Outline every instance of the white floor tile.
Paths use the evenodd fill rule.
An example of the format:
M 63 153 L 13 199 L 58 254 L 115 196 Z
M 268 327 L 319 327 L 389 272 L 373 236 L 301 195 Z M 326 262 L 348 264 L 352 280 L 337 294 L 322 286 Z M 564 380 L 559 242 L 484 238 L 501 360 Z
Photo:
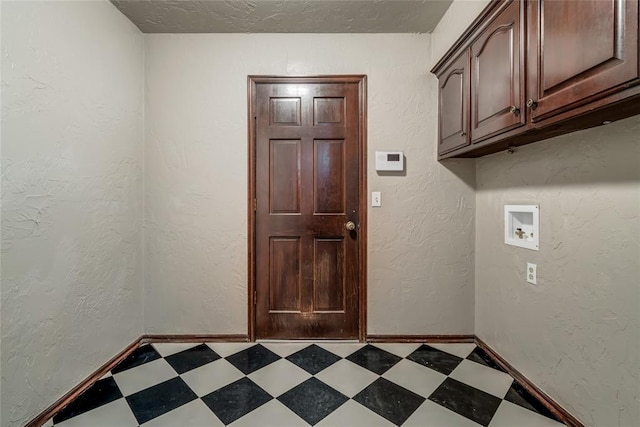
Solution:
M 426 344 L 432 347 L 446 352 L 457 356 L 462 358 L 466 358 L 475 349 L 476 345 L 473 343 L 440 343 L 436 344 Z
M 191 427 L 208 427 L 225 426 L 205 404 L 202 400 L 198 399 L 191 402 L 169 412 L 151 420 L 141 425 L 144 427 L 174 427 L 178 426 Z
M 153 343 L 152 345 L 161 356 L 166 357 L 170 355 L 175 354 L 201 344 L 199 343 Z
M 310 374 L 287 360 L 281 359 L 249 375 L 248 378 L 253 381 L 274 397 L 277 397 L 311 377 Z
M 307 426 L 307 423 L 290 410 L 280 402 L 274 399 L 230 424 L 231 427 L 298 427 Z
M 264 343 L 263 341 L 262 345 L 280 356 L 284 358 L 301 350 L 313 344 L 308 342 L 296 343 Z
M 474 422 L 427 399 L 407 420 L 402 427 L 478 427 L 481 425 Z M 524 427 L 524 424 L 519 424 L 515 423 L 510 427 Z
M 318 427 L 392 427 L 394 424 L 358 403 L 352 400 L 349 400 L 317 424 Z
M 53 427 L 53 419 L 51 418 L 41 427 Z
M 246 342 L 230 343 L 225 343 L 215 342 L 213 343 L 204 343 L 208 346 L 223 358 L 231 355 L 253 346 L 257 344 L 253 343 Z
M 101 377 L 100 379 L 104 379 L 112 376 L 112 374 L 110 371 L 108 372 Z
M 463 360 L 449 376 L 452 378 L 465 383 L 500 398 L 504 398 L 513 381 L 512 377 L 505 373 L 485 366 L 469 360 Z
M 222 358 L 185 373 L 181 377 L 200 398 L 244 377 L 243 373 L 228 362 L 224 358 L 255 345 L 255 343 L 205 343 Z M 380 376 L 347 360 L 342 359 L 315 375 L 318 379 L 351 398 L 375 381 Z M 402 360 L 382 375 L 386 379 L 424 397 L 428 397 L 446 379 L 445 375 L 408 360 Z M 281 359 L 249 375 L 249 378 L 276 398 L 311 377 L 309 373 L 286 360 Z M 507 374 L 468 360 L 463 360 L 450 377 L 500 398 L 504 397 L 514 380 Z M 129 395 L 178 376 L 174 369 L 162 358 L 114 375 L 114 379 L 125 396 Z M 55 427 L 135 427 L 139 425 L 124 398 L 101 407 L 63 422 Z M 184 427 L 219 426 L 224 425 L 202 400 L 198 399 L 147 422 L 142 427 Z M 231 424 L 236 427 L 302 427 L 308 424 L 275 398 Z M 316 425 L 327 427 L 390 427 L 392 423 L 353 400 L 349 400 Z M 480 425 L 427 399 L 402 426 L 412 427 L 477 427 Z M 488 427 L 562 427 L 560 423 L 507 401 L 503 401 Z M 284 358 L 304 349 L 312 342 L 260 342 L 263 346 Z M 314 342 L 319 346 L 344 358 L 364 347 L 364 342 Z M 420 347 L 420 343 L 377 343 L 372 345 L 404 358 Z M 471 343 L 427 344 L 433 347 L 465 359 L 476 347 Z M 154 343 L 154 348 L 164 357 L 196 346 L 200 343 Z M 54 423 L 50 420 L 43 426 L 52 427 Z M 103 378 L 111 376 L 109 372 Z
M 124 396 L 127 396 L 175 377 L 178 375 L 172 367 L 163 359 L 158 359 L 113 375 L 113 377 Z
M 413 352 L 423 344 L 419 343 L 375 343 L 371 345 L 373 345 L 384 350 L 401 357 L 406 357 Z
M 507 401 L 503 401 L 498 408 L 488 427 L 511 427 L 515 426 L 538 427 L 560 427 L 564 425 L 551 419 L 519 406 Z
M 385 378 L 407 389 L 424 397 L 431 395 L 435 390 L 447 377 L 443 374 L 414 362 L 404 359 L 382 375 Z
M 350 398 L 362 390 L 378 378 L 378 375 L 347 360 L 343 359 L 330 366 L 315 376 L 319 379 Z
M 56 425 L 56 427 L 85 427 L 89 426 L 94 427 L 137 427 L 138 423 L 128 405 L 124 399 L 120 399 L 72 418 Z
M 317 345 L 335 354 L 344 358 L 350 355 L 360 349 L 366 345 L 365 343 L 318 343 Z
M 192 390 L 200 397 L 204 396 L 237 380 L 245 375 L 225 359 L 219 359 L 217 360 L 182 374 L 181 377 Z

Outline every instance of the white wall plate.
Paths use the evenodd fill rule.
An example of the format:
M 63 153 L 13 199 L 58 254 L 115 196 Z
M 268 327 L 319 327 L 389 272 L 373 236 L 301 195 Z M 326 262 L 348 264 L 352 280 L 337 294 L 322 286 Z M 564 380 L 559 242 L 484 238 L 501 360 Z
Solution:
M 505 244 L 521 247 L 533 250 L 539 250 L 539 205 L 505 205 L 504 212 L 505 238 Z

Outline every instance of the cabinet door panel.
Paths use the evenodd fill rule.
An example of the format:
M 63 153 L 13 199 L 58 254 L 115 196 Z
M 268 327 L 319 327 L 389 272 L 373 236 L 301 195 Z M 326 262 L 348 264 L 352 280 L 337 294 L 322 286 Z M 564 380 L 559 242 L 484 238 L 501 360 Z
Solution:
M 439 78 L 439 140 L 438 153 L 442 154 L 464 146 L 469 144 L 467 132 L 468 126 L 468 96 L 469 92 L 468 59 L 466 50 L 445 70 Z
M 532 34 L 529 50 L 530 96 L 538 104 L 532 112 L 533 121 L 538 121 L 610 94 L 615 88 L 638 78 L 638 0 L 592 0 L 570 1 L 535 0 L 530 3 L 529 17 Z
M 524 103 L 524 87 L 523 82 L 524 62 L 521 54 L 524 37 L 521 22 L 521 2 L 516 1 L 510 3 L 483 32 L 471 46 L 471 70 L 472 74 L 471 89 L 471 143 L 477 143 L 489 137 L 525 124 Z

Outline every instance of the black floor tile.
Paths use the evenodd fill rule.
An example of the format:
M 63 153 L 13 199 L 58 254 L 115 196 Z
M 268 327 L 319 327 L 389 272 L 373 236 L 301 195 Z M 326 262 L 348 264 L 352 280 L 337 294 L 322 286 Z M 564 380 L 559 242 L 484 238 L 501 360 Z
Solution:
M 379 375 L 383 374 L 392 367 L 399 362 L 402 358 L 372 345 L 367 345 L 345 358 L 346 359 L 363 367 Z
M 265 391 L 248 378 L 245 377 L 237 381 L 207 395 L 202 398 L 204 402 L 225 425 L 229 424 L 273 399 L 271 395 Z
M 514 381 L 511 386 L 506 395 L 505 400 L 545 416 L 559 422 L 558 418 L 545 406 L 518 383 Z
M 71 418 L 97 408 L 111 402 L 123 397 L 123 396 L 112 376 L 98 381 L 90 387 L 78 397 L 71 402 L 53 417 L 53 423 L 60 423 Z
M 407 359 L 437 371 L 443 374 L 448 375 L 461 363 L 463 359 L 459 357 L 424 344 L 407 357 Z
M 355 396 L 352 399 L 398 426 L 405 422 L 426 399 L 402 387 L 383 378 L 379 378 Z
M 311 425 L 315 425 L 336 409 L 346 402 L 349 398 L 316 378 L 312 377 L 306 381 L 281 395 L 278 400 Z
M 259 344 L 227 357 L 225 359 L 246 375 L 248 375 L 255 371 L 264 367 L 282 358 L 281 357 Z
M 210 348 L 204 344 L 202 344 L 197 346 L 166 357 L 165 360 L 175 369 L 178 374 L 181 374 L 209 363 L 219 359 L 221 357 Z
M 492 368 L 498 370 L 502 372 L 507 372 L 497 364 L 493 360 L 485 351 L 478 347 L 476 347 L 472 353 L 467 357 L 467 359 L 475 362 Z
M 342 358 L 314 344 L 309 346 L 287 357 L 286 359 L 313 375 L 314 375 L 325 369 L 340 360 Z
M 126 397 L 126 399 L 137 421 L 141 424 L 164 414 L 194 400 L 197 396 L 179 376 Z
M 277 397 L 279 401 L 304 420 L 299 423 L 314 425 L 320 422 L 346 402 L 348 397 L 314 377 L 279 396 L 271 395 L 247 377 L 243 378 L 209 394 L 201 399 L 224 424 L 232 423 Z M 139 424 L 145 423 L 195 400 L 197 396 L 179 376 L 128 396 L 124 397 L 112 376 L 98 381 L 54 416 L 54 426 L 80 415 L 91 423 L 91 411 L 124 398 Z M 447 377 L 428 399 L 485 427 L 489 426 L 502 400 L 490 394 L 457 380 Z M 427 396 L 420 396 L 389 380 L 379 377 L 352 399 L 396 425 L 402 425 L 422 404 Z M 315 344 L 310 344 L 285 359 L 292 369 L 297 366 L 314 375 L 341 360 L 339 356 Z M 403 358 L 372 345 L 367 345 L 347 357 L 356 371 L 361 366 L 381 376 Z M 180 374 L 187 372 L 220 359 L 219 355 L 207 345 L 194 343 L 194 347 L 166 357 L 167 362 Z M 277 354 L 258 344 L 225 358 L 235 367 L 248 375 L 281 359 Z M 406 358 L 446 375 L 450 374 L 464 359 L 426 345 L 422 345 Z M 504 399 L 512 403 L 561 423 L 553 413 L 517 382 L 513 381 Z M 111 372 L 117 373 L 136 368 L 162 357 L 152 346 L 146 345 L 136 350 Z M 484 351 L 476 348 L 467 358 L 472 361 L 502 371 Z M 110 404 L 105 410 L 115 406 Z
M 483 426 L 488 426 L 499 406 L 503 399 L 501 399 L 451 378 L 447 378 L 431 395 L 428 399 L 467 418 Z
M 161 356 L 152 346 L 147 344 L 140 347 L 134 351 L 122 361 L 114 368 L 111 370 L 112 374 L 116 374 L 125 370 L 133 368 L 152 361 L 161 358 Z

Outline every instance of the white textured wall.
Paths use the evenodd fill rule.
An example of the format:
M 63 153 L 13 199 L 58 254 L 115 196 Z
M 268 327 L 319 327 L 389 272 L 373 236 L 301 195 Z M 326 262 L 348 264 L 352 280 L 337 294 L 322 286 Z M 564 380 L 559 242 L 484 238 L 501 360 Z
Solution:
M 481 12 L 491 0 L 454 0 L 432 33 L 432 43 L 431 54 L 432 60 L 430 65 L 433 66 L 447 51 L 457 40 L 460 36 L 469 26 L 472 22 Z
M 640 115 L 610 125 L 571 134 L 519 148 L 515 154 L 500 153 L 477 160 L 476 236 L 476 333 L 532 381 L 589 426 L 626 427 L 640 426 Z M 540 204 L 540 252 L 507 246 L 503 242 L 503 208 L 504 204 Z M 538 286 L 527 285 L 525 278 L 526 262 L 537 263 Z
M 2 218 L 1 227 L 2 295 L 1 306 L 2 365 L 1 426 L 21 426 L 124 348 L 142 333 L 141 296 L 142 265 L 141 236 L 142 202 L 142 173 L 143 41 L 141 33 L 107 1 L 68 2 L 2 1 Z
M 369 208 L 369 334 L 452 334 L 473 332 L 474 169 L 466 162 L 451 162 L 446 168 L 436 162 L 436 79 L 428 73 L 430 35 L 146 35 L 147 90 L 146 95 L 145 192 L 146 267 L 145 326 L 148 333 L 247 333 L 247 75 L 368 74 L 368 104 L 369 191 L 382 191 L 382 208 Z M 407 176 L 377 176 L 373 166 L 373 152 L 377 150 L 403 150 L 407 157 Z
M 504 152 L 477 159 L 476 193 L 475 332 L 537 385 L 589 426 L 626 427 L 640 426 L 640 116 L 610 125 L 567 135 L 520 148 L 513 156 Z M 540 204 L 541 239 L 539 252 L 504 245 L 503 205 L 523 203 Z M 432 35 L 432 56 L 435 63 L 487 4 L 486 0 L 455 0 Z M 538 264 L 538 286 L 527 285 L 524 275 L 527 261 Z

